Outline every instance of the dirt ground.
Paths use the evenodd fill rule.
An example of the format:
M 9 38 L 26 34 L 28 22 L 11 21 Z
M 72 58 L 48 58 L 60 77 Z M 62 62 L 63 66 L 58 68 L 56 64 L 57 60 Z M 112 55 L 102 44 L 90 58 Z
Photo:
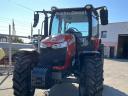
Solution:
M 104 83 L 104 87 L 103 96 L 128 96 L 128 60 L 113 60 L 105 59 L 104 70 L 104 79 L 105 77 Z M 78 85 L 76 84 L 68 84 L 62 83 L 64 84 L 60 84 L 55 86 L 51 89 L 49 91 L 49 96 L 78 96 Z M 15 96 L 13 95 L 12 82 L 12 76 L 8 76 L 10 77 L 0 86 L 0 96 Z M 36 90 L 35 96 L 46 96 L 43 94 L 48 92 L 44 91 L 40 90 Z M 4 77 L 5 76 L 0 76 L 0 82 Z

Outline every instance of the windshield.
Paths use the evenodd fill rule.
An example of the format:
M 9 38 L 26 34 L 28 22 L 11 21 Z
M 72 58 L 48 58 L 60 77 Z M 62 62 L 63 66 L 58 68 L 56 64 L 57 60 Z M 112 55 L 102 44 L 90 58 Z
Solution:
M 58 12 L 58 14 L 57 12 L 53 18 L 52 26 L 51 31 L 51 35 L 62 34 L 66 32 L 66 30 L 70 29 L 68 28 L 72 28 L 75 29 L 73 28 L 78 29 L 76 30 L 82 33 L 82 36 L 88 36 L 88 32 L 89 34 L 88 29 L 88 20 L 87 16 L 85 12 L 65 12 L 61 13 L 63 12 Z

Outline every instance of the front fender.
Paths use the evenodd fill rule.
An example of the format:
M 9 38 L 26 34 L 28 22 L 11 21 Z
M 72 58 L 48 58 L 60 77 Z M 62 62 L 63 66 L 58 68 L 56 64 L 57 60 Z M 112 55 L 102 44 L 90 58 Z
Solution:
M 89 56 L 100 55 L 100 52 L 98 51 L 84 51 L 80 53 L 79 56 L 81 57 L 85 56 Z
M 19 51 L 29 51 L 27 52 L 35 51 L 35 49 L 31 48 L 22 48 L 24 49 L 19 49 Z

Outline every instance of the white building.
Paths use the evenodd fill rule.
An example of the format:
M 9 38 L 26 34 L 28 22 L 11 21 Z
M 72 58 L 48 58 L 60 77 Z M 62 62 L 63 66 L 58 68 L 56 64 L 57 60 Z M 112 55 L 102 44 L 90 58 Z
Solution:
M 102 42 L 105 46 L 105 50 L 104 51 L 105 57 L 109 57 L 113 58 L 115 57 L 124 58 L 128 58 L 128 22 L 118 22 L 116 23 L 109 23 L 109 24 L 104 26 L 100 25 L 100 30 Z

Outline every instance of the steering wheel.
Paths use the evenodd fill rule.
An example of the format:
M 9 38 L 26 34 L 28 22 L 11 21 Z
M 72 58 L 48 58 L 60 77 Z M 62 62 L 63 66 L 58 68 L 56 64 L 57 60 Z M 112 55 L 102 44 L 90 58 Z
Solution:
M 70 29 L 71 28 L 72 29 L 76 31 L 76 32 L 80 32 L 77 28 L 73 27 L 68 28 Z
M 77 28 L 71 27 L 65 32 L 68 33 L 73 33 L 80 32 Z

